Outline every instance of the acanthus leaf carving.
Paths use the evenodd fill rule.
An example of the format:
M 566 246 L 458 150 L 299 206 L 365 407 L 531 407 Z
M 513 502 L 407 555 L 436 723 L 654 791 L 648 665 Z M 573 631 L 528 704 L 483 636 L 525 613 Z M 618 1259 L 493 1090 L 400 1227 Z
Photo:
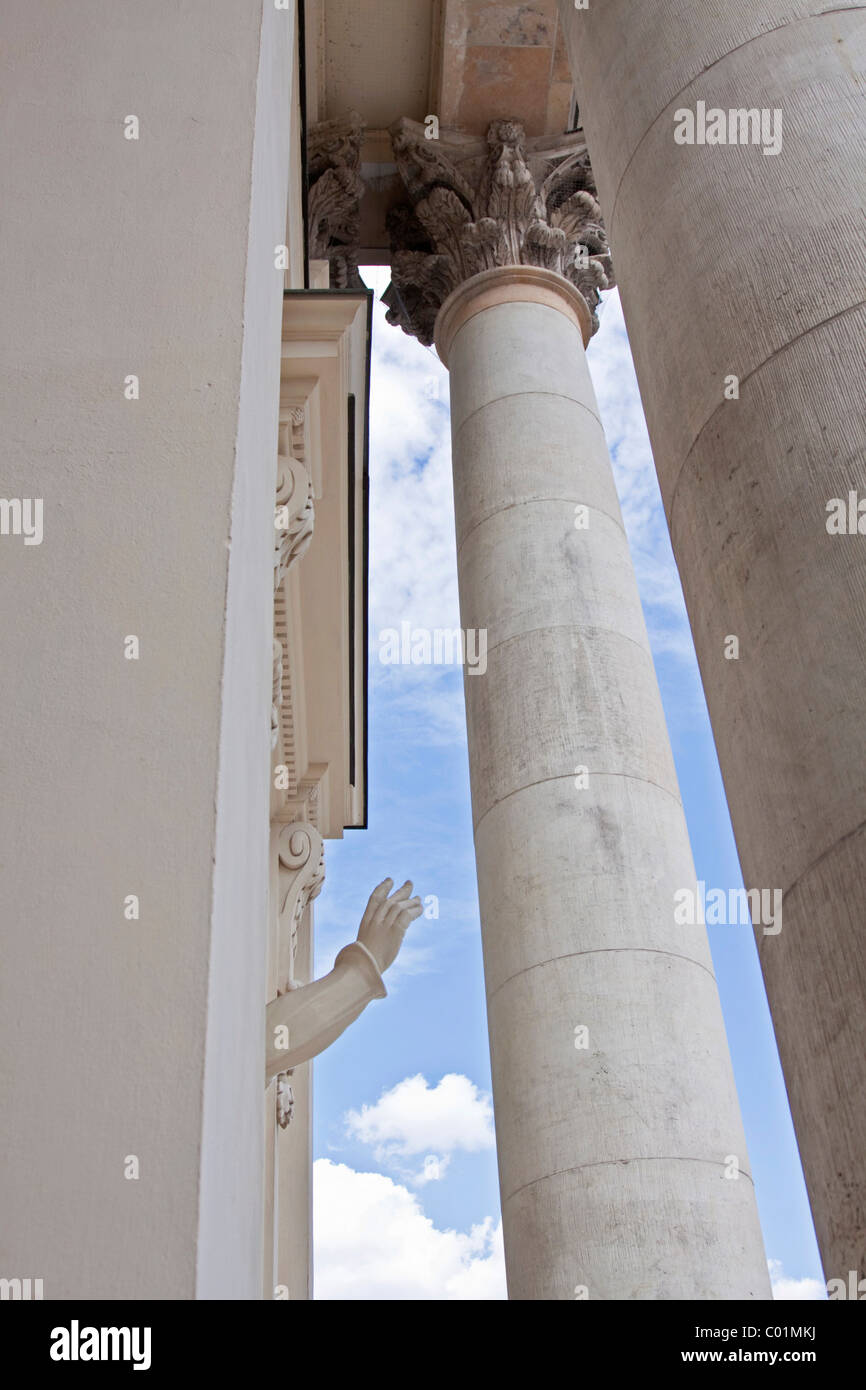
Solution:
M 362 117 L 355 112 L 350 112 L 340 119 L 322 122 L 312 127 L 307 142 L 308 172 L 308 204 L 309 249 L 311 258 L 327 260 L 330 266 L 330 288 L 361 288 L 363 283 L 358 270 L 358 254 L 360 235 L 360 202 L 365 188 L 360 175 L 360 154 L 365 127 Z
M 392 241 L 392 282 L 385 294 L 389 321 L 431 346 L 437 313 L 450 293 L 471 276 L 490 269 L 521 264 L 539 266 L 560 273 L 580 291 L 588 303 L 595 332 L 600 291 L 616 283 L 586 147 L 580 131 L 565 138 L 572 151 L 552 150 L 550 139 L 527 141 L 521 124 L 512 120 L 494 121 L 488 129 L 486 149 L 480 153 L 443 136 L 437 142 L 426 140 L 423 126 L 404 118 L 390 129 L 396 164 L 410 203 L 393 208 L 387 220 Z

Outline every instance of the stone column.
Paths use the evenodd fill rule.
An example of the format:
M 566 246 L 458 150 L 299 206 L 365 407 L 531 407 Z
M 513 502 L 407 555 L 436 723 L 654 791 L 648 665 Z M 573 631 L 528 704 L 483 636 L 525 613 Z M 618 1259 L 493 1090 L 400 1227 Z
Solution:
M 866 515 L 866 417 L 862 399 L 866 368 L 866 232 L 862 197 L 866 182 L 866 24 L 860 3 L 817 4 L 804 0 L 740 0 L 724 6 L 673 0 L 642 7 L 616 0 L 581 11 L 561 0 L 573 71 L 620 279 L 624 310 L 747 886 L 782 892 L 781 932 L 756 934 L 826 1275 L 866 1270 L 866 956 L 863 939 L 866 868 Z M 727 659 L 732 635 L 739 639 L 739 659 Z
M 394 129 L 396 158 L 413 206 L 392 219 L 403 246 L 393 258 L 392 320 L 427 340 L 434 320 L 438 352 L 450 368 L 455 501 L 462 626 L 487 631 L 487 671 L 465 676 L 471 781 L 509 1295 L 517 1299 L 759 1299 L 769 1297 L 767 1272 L 717 991 L 704 928 L 674 925 L 674 893 L 694 883 L 694 867 L 649 646 L 601 423 L 584 355 L 599 287 L 609 283 L 610 264 L 582 141 L 572 136 L 568 149 L 526 148 L 520 126 L 502 121 L 491 127 L 486 148 L 434 149 L 410 122 Z

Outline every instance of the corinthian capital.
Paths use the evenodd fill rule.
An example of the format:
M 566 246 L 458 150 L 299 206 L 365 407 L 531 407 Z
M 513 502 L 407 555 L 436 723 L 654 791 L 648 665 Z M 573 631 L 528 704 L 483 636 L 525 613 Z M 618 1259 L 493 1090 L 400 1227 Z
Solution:
M 331 288 L 354 288 L 362 285 L 358 270 L 358 256 L 360 229 L 360 203 L 364 187 L 359 171 L 364 128 L 363 120 L 356 112 L 350 112 L 344 118 L 320 123 L 312 127 L 307 144 L 309 177 L 308 212 L 310 255 L 312 259 L 327 259 L 330 264 Z
M 395 159 L 409 202 L 393 209 L 388 219 L 392 242 L 392 283 L 384 298 L 389 306 L 388 320 L 430 346 L 438 310 L 447 296 L 470 276 L 498 267 L 528 265 L 557 271 L 582 293 L 590 310 L 595 332 L 600 291 L 614 284 L 611 261 L 586 146 L 581 131 L 553 143 L 549 137 L 527 142 L 522 125 L 513 120 L 497 120 L 489 127 L 486 144 L 457 139 L 427 140 L 424 126 L 404 118 L 390 128 Z

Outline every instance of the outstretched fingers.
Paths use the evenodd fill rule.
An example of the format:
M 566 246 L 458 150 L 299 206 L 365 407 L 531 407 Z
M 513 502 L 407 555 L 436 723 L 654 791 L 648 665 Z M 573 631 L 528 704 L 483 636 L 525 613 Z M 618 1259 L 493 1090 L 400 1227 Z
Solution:
M 371 893 L 362 920 L 361 927 L 369 926 L 382 909 L 393 886 L 392 878 L 385 878 Z
M 404 908 L 412 893 L 413 884 L 407 880 L 398 890 L 391 895 L 386 904 L 384 915 L 384 922 L 388 927 L 396 921 L 397 917 Z
M 401 903 L 392 925 L 405 932 L 413 920 L 420 916 L 423 910 L 423 906 L 420 898 L 416 897 Z

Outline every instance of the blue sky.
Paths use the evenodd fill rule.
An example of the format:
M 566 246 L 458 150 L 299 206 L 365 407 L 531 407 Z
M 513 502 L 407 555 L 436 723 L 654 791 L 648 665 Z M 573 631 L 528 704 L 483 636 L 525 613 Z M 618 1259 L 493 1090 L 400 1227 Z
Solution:
M 463 1300 L 505 1297 L 461 674 L 460 667 L 384 665 L 377 634 L 406 622 L 429 629 L 459 627 L 451 484 L 447 374 L 434 353 L 385 323 L 384 306 L 375 303 L 371 404 L 371 548 L 369 829 L 326 844 L 326 885 L 316 904 L 317 973 L 328 971 L 339 948 L 354 937 L 369 892 L 383 877 L 412 878 L 420 895 L 431 899 L 386 980 L 390 997 L 372 1006 L 315 1064 L 315 1284 L 317 1298 Z M 605 296 L 600 327 L 588 355 L 612 457 L 670 732 L 699 877 L 711 887 L 736 888 L 742 881 L 683 599 L 672 555 L 617 292 Z M 709 930 L 776 1296 L 801 1299 L 825 1296 L 802 1176 L 751 930 L 728 926 Z M 388 282 L 383 268 L 363 272 L 378 297 Z

